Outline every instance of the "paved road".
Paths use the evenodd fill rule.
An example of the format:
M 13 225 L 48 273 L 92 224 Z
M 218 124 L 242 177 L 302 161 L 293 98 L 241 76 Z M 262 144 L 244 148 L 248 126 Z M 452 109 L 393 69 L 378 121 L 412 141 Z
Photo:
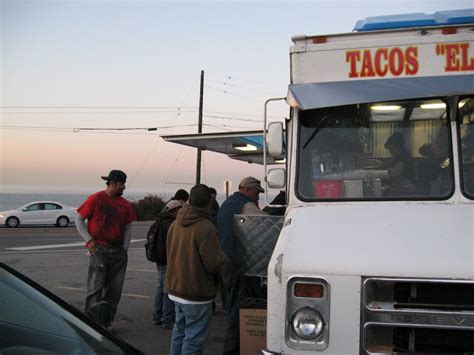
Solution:
M 87 274 L 88 257 L 81 238 L 74 227 L 63 228 L 47 227 L 24 227 L 15 229 L 0 228 L 0 260 L 28 276 L 80 310 L 84 308 L 85 289 Z M 133 224 L 132 235 L 132 243 L 129 250 L 129 263 L 122 297 L 114 327 L 118 335 L 136 347 L 148 354 L 167 354 L 169 350 L 169 343 L 171 332 L 153 324 L 151 317 L 156 278 L 156 271 L 155 264 L 147 261 L 144 255 L 144 239 L 151 222 L 138 222 Z M 205 354 L 222 354 L 223 339 L 225 331 L 225 316 L 218 304 L 217 311 L 213 318 L 211 336 Z

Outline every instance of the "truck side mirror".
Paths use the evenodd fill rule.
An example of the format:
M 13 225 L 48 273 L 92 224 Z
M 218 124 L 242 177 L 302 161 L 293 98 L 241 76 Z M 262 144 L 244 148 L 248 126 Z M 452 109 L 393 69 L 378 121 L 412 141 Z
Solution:
M 266 137 L 266 141 L 268 153 L 271 157 L 281 157 L 283 153 L 283 124 L 280 122 L 271 122 L 268 126 Z
M 286 178 L 285 169 L 281 168 L 275 168 L 273 169 L 269 169 L 268 172 L 266 179 L 267 184 L 269 188 L 273 188 L 278 189 L 284 188 L 286 184 Z

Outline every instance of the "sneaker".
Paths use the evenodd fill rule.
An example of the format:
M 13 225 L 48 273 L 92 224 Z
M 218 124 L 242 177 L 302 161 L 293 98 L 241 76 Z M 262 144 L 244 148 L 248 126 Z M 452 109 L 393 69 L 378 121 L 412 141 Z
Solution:
M 171 323 L 166 323 L 162 325 L 163 329 L 173 329 L 174 325 L 174 323 L 170 322 Z

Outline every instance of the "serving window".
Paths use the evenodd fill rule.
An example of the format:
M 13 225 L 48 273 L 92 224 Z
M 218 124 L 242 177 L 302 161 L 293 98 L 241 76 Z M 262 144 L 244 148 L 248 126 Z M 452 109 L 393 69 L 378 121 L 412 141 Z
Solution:
M 303 111 L 299 112 L 298 170 L 297 189 L 299 196 L 305 200 L 332 200 L 347 199 L 351 200 L 384 199 L 443 199 L 451 195 L 453 190 L 453 179 L 451 137 L 449 126 L 449 107 L 447 101 L 440 99 L 422 99 L 401 101 L 342 106 Z

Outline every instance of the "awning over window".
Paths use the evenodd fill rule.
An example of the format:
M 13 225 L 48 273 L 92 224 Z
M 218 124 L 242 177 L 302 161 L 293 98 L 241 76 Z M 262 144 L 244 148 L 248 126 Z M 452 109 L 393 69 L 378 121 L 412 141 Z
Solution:
M 301 84 L 294 84 L 289 86 L 289 90 L 287 98 L 288 104 L 292 105 L 304 110 L 324 107 L 339 106 L 352 104 L 389 101 L 417 98 L 438 97 L 450 95 L 462 95 L 474 93 L 474 75 L 452 75 L 448 76 L 417 77 L 409 78 L 365 80 Z
M 176 143 L 206 150 L 224 154 L 233 159 L 245 161 L 252 163 L 263 164 L 263 131 L 247 131 L 245 132 L 206 133 L 198 134 L 177 135 L 169 136 L 161 136 L 166 141 Z

